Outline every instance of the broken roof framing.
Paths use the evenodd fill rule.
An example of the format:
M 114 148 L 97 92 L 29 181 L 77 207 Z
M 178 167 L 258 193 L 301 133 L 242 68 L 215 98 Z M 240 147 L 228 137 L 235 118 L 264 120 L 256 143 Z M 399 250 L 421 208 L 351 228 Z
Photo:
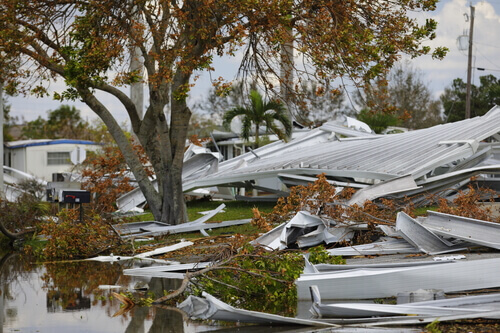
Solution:
M 458 167 L 462 163 L 469 163 L 465 167 L 473 167 L 475 162 L 483 161 L 484 157 L 472 158 L 479 152 L 486 154 L 489 150 L 481 142 L 491 137 L 497 137 L 500 130 L 500 107 L 495 106 L 484 116 L 453 123 L 439 125 L 430 128 L 389 135 L 377 136 L 351 130 L 332 123 L 328 123 L 304 136 L 287 143 L 277 142 L 255 150 L 231 160 L 219 164 L 218 171 L 201 179 L 192 180 L 184 183 L 184 190 L 213 186 L 228 186 L 229 184 L 272 177 L 285 174 L 308 175 L 314 176 L 323 173 L 331 179 L 347 180 L 353 183 L 372 184 L 410 174 L 418 185 L 431 182 L 434 177 L 447 178 L 441 174 L 452 171 L 455 178 L 463 178 L 472 173 L 479 173 L 484 170 L 477 169 L 472 171 Z M 495 172 L 495 166 L 489 166 L 484 171 Z M 342 139 L 338 136 L 349 136 L 353 138 Z

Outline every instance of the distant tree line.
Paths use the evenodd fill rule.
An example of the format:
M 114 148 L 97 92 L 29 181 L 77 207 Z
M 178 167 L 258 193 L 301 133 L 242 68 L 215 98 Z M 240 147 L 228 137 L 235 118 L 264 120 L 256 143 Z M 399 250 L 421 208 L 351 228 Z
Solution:
M 312 81 L 300 83 L 300 97 L 296 102 L 292 111 L 295 120 L 304 126 L 315 127 L 343 115 L 355 117 L 369 125 L 376 132 L 380 133 L 390 126 L 397 126 L 413 129 L 425 128 L 441 123 L 463 120 L 465 115 L 466 83 L 460 78 L 455 78 L 438 99 L 434 97 L 423 77 L 422 72 L 406 63 L 395 66 L 388 74 L 370 82 L 350 96 L 338 89 L 326 89 L 317 82 Z M 110 143 L 111 139 L 103 122 L 91 123 L 82 118 L 78 109 L 73 106 L 63 105 L 54 110 L 48 110 L 46 119 L 42 117 L 20 124 L 19 118 L 10 116 L 11 107 L 5 99 L 4 104 L 4 141 L 13 141 L 9 128 L 21 126 L 21 139 L 78 139 Z M 193 107 L 194 112 L 190 125 L 190 134 L 196 134 L 200 137 L 208 137 L 213 130 L 228 130 L 222 126 L 225 113 L 238 107 L 247 107 L 251 90 L 256 90 L 256 83 L 245 84 L 237 81 L 225 95 L 218 95 L 215 88 L 210 89 L 208 96 L 196 102 Z M 500 104 L 500 80 L 491 74 L 479 77 L 479 85 L 471 85 L 471 117 L 485 115 L 493 106 Z
M 355 117 L 369 125 L 377 133 L 383 132 L 389 126 L 403 127 L 409 129 L 420 129 L 443 123 L 463 120 L 465 116 L 466 82 L 459 78 L 455 79 L 439 97 L 434 96 L 423 76 L 422 72 L 408 63 L 399 63 L 388 72 L 358 88 L 355 93 L 346 93 L 340 88 L 335 89 L 327 88 L 314 81 L 301 82 L 297 90 L 301 92 L 296 99 L 293 108 L 290 112 L 298 123 L 310 127 L 316 127 L 327 121 L 334 120 L 342 115 Z M 223 130 L 222 123 L 225 113 L 237 107 L 248 105 L 250 91 L 255 89 L 255 83 L 246 84 L 237 81 L 224 95 L 217 94 L 216 89 L 212 88 L 204 99 L 197 101 L 193 107 L 194 113 L 191 124 L 191 133 L 206 134 L 216 129 Z M 480 76 L 480 85 L 471 85 L 471 117 L 483 115 L 495 105 L 500 104 L 500 80 L 492 75 Z
M 12 141 L 13 139 L 71 139 L 88 140 L 98 142 L 111 142 L 111 138 L 104 124 L 100 121 L 91 123 L 81 118 L 80 111 L 74 106 L 63 105 L 58 108 L 47 112 L 47 118 L 39 117 L 34 120 L 21 123 L 19 119 L 10 116 L 10 106 L 7 106 L 4 111 L 5 122 L 4 133 L 4 141 Z M 20 127 L 20 137 L 14 138 L 9 134 L 11 128 L 16 126 Z

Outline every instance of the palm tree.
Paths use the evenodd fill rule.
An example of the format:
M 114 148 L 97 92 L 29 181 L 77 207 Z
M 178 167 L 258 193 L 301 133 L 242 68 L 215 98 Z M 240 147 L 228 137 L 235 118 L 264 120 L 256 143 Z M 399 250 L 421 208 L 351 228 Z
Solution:
M 242 124 L 241 137 L 248 141 L 250 136 L 250 132 L 253 124 L 255 127 L 255 144 L 259 147 L 259 127 L 265 125 L 266 127 L 266 132 L 270 132 L 276 134 L 279 139 L 287 140 L 292 135 L 292 124 L 285 107 L 280 101 L 274 100 L 267 102 L 264 101 L 262 96 L 257 90 L 251 90 L 250 95 L 249 95 L 251 104 L 247 107 L 239 106 L 227 111 L 224 115 L 223 120 L 223 124 L 226 129 L 230 128 L 231 121 L 237 116 L 242 116 Z M 279 122 L 283 128 L 278 125 Z

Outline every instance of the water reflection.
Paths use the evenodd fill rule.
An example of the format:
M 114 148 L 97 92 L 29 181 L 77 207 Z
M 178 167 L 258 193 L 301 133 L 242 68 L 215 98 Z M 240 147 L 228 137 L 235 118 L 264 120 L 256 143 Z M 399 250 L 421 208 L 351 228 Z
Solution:
M 88 262 L 54 263 L 42 265 L 35 265 L 25 261 L 20 254 L 4 254 L 0 260 L 0 320 L 3 324 L 0 328 L 0 333 L 13 331 L 28 332 L 112 332 L 142 333 L 171 332 L 196 332 L 219 329 L 221 327 L 204 325 L 190 321 L 179 310 L 159 307 L 135 307 L 130 311 L 122 313 L 120 302 L 110 296 L 112 291 L 120 291 L 114 286 L 120 286 L 125 290 L 131 290 L 138 282 L 149 285 L 148 293 L 152 293 L 158 296 L 162 295 L 164 290 L 176 289 L 180 284 L 180 280 L 171 280 L 156 278 L 141 279 L 122 275 L 122 269 L 129 268 L 130 262 L 124 265 L 96 262 Z
M 159 297 L 166 290 L 178 289 L 182 280 L 155 278 L 140 278 L 121 275 L 124 268 L 130 268 L 131 262 L 116 264 L 84 261 L 78 262 L 37 265 L 27 262 L 22 255 L 11 253 L 0 256 L 0 328 L 0 332 L 34 332 L 45 333 L 52 332 L 78 332 L 173 333 L 204 332 L 209 331 L 252 333 L 259 332 L 305 332 L 310 333 L 318 331 L 312 327 L 256 326 L 208 324 L 188 320 L 183 312 L 175 308 L 161 307 L 135 307 L 128 311 L 123 311 L 118 300 L 110 296 L 113 291 L 120 291 L 115 286 L 120 286 L 124 290 L 132 290 L 138 283 L 150 286 L 147 292 Z M 342 332 L 366 332 L 356 328 L 339 331 Z M 395 329 L 402 332 L 407 330 Z

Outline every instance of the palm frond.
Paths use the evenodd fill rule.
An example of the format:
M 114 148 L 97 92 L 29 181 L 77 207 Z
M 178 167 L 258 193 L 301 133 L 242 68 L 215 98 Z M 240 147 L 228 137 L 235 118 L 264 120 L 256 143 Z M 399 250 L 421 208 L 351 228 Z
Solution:
M 293 128 L 291 119 L 290 118 L 285 108 L 282 111 L 274 113 L 274 120 L 282 124 L 284 128 L 286 137 L 288 138 L 291 137 Z
M 265 110 L 264 111 L 263 106 L 264 104 L 262 95 L 257 91 L 255 90 L 251 90 L 250 94 L 251 106 L 256 117 L 257 118 L 261 118 L 262 115 Z
M 232 109 L 225 112 L 223 119 L 223 125 L 226 130 L 230 130 L 230 126 L 232 121 L 235 117 L 243 115 L 244 116 L 245 116 L 249 113 L 247 108 L 241 107 L 236 107 Z
M 252 122 L 251 118 L 247 117 L 244 117 L 242 121 L 241 136 L 244 140 L 248 141 L 250 136 L 251 126 L 252 128 Z

